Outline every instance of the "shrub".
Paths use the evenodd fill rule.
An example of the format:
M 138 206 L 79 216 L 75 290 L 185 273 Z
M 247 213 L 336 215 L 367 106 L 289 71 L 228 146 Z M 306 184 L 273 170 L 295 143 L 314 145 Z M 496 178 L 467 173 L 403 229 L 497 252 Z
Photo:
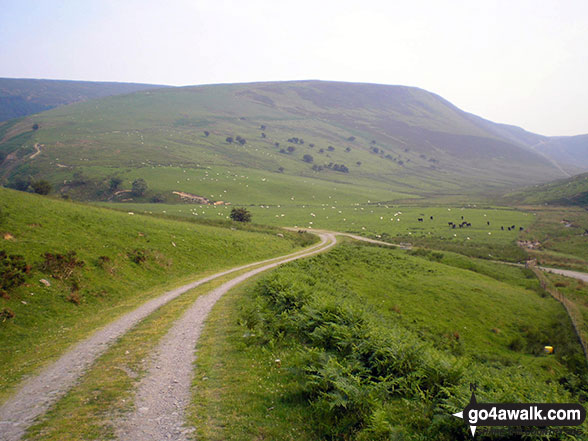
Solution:
M 243 208 L 233 208 L 230 213 L 230 217 L 233 221 L 242 222 L 250 222 L 251 220 L 251 214 L 247 209 Z
M 122 182 L 122 179 L 119 177 L 111 177 L 109 183 L 109 187 L 110 191 L 114 192 L 114 191 L 118 190 L 119 187 Z
M 0 249 L 0 292 L 5 292 L 24 283 L 26 274 L 30 271 L 30 267 L 26 263 L 23 256 L 17 255 L 9 255 L 4 251 Z
M 148 188 L 147 184 L 145 180 L 141 178 L 137 178 L 139 179 L 134 180 L 132 184 L 132 194 L 139 197 L 144 195 Z
M 34 192 L 41 195 L 48 195 L 50 192 L 52 188 L 51 184 L 46 180 L 39 180 L 31 183 L 31 186 Z
M 71 251 L 65 254 L 58 254 L 46 253 L 42 256 L 44 260 L 41 265 L 41 269 L 50 273 L 53 278 L 60 280 L 66 280 L 72 277 L 77 269 L 84 267 L 85 262 L 77 259 L 77 255 L 75 251 Z
M 312 155 L 308 154 L 305 154 L 303 157 L 303 161 L 308 163 L 312 163 L 314 159 L 313 159 Z

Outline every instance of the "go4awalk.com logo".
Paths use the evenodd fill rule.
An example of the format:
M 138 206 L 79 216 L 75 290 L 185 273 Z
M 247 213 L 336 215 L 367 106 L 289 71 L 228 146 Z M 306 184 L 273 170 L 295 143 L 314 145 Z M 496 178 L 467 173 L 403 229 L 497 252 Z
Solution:
M 580 426 L 586 418 L 586 410 L 581 404 L 565 403 L 478 403 L 475 396 L 476 385 L 471 385 L 472 395 L 469 403 L 463 411 L 453 414 L 456 417 L 464 419 L 469 426 L 473 437 L 478 426 L 532 426 L 536 427 L 559 426 Z

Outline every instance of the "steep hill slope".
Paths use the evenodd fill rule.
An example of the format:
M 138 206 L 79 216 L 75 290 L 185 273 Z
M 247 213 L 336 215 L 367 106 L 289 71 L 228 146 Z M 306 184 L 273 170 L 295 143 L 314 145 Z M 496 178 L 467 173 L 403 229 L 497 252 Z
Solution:
M 75 102 L 115 95 L 130 93 L 142 90 L 166 86 L 161 86 L 146 84 L 103 82 L 73 81 L 55 80 L 0 78 L 0 121 L 3 121 L 36 113 Z
M 61 353 L 67 346 L 140 304 L 174 287 L 224 269 L 288 253 L 306 245 L 307 235 L 256 227 L 223 228 L 186 221 L 170 220 L 122 213 L 0 188 L 0 339 L 2 346 L 0 353 L 0 403 L 19 379 Z
M 521 204 L 539 204 L 562 205 L 576 205 L 588 207 L 588 173 L 583 173 L 567 179 L 559 180 L 522 189 L 518 191 L 506 195 L 506 200 L 510 202 L 515 202 Z
M 538 152 L 540 152 L 566 166 L 580 168 L 585 170 L 588 169 L 588 135 L 577 135 L 579 136 L 557 137 L 552 137 L 536 144 L 533 148 Z
M 272 193 L 290 192 L 292 186 L 310 192 L 328 182 L 352 187 L 361 194 L 375 193 L 374 199 L 387 200 L 408 197 L 495 190 L 509 186 L 540 182 L 564 176 L 563 172 L 548 160 L 510 137 L 490 129 L 439 96 L 417 88 L 363 84 L 310 81 L 221 85 L 152 90 L 80 103 L 34 116 L 41 129 L 30 130 L 32 120 L 15 123 L 6 133 L 20 134 L 20 139 L 5 135 L 0 149 L 6 157 L 0 171 L 6 181 L 28 176 L 49 178 L 58 187 L 72 181 L 74 173 L 82 172 L 96 184 L 115 174 L 129 179 L 141 176 L 153 190 L 169 196 L 174 189 L 201 195 L 216 194 L 206 180 L 187 182 L 180 178 L 187 169 L 217 168 L 214 172 L 240 175 L 281 172 L 273 176 Z M 239 183 L 235 178 L 224 187 L 223 199 L 238 203 L 253 202 L 245 198 L 230 198 Z M 85 197 L 96 199 L 107 197 L 103 191 L 86 191 Z M 34 147 L 35 142 L 40 144 L 40 155 Z

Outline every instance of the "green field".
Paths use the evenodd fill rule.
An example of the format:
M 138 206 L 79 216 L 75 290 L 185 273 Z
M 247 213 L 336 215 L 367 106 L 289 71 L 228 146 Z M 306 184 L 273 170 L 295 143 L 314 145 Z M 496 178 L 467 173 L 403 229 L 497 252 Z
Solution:
M 432 253 L 426 258 L 411 256 L 402 251 L 343 244 L 330 253 L 283 267 L 254 284 L 221 299 L 199 344 L 199 358 L 194 385 L 195 394 L 193 416 L 201 440 L 289 439 L 293 440 L 344 439 L 471 440 L 466 424 L 451 416 L 469 402 L 469 382 L 479 383 L 479 401 L 534 402 L 577 400 L 588 392 L 585 387 L 586 365 L 566 314 L 560 304 L 541 291 L 534 276 L 524 269 L 474 261 L 449 254 Z M 543 355 L 543 346 L 548 344 L 556 346 L 556 356 Z M 469 264 L 469 270 L 458 268 Z
M 67 347 L 99 327 L 167 289 L 220 270 L 262 259 L 286 254 L 307 244 L 309 239 L 300 234 L 283 232 L 284 237 L 277 237 L 277 229 L 248 227 L 249 231 L 217 227 L 185 221 L 160 219 L 90 207 L 0 188 L 0 248 L 8 257 L 1 258 L 2 280 L 0 304 L 0 399 L 15 386 L 19 379 L 59 356 Z M 40 283 L 41 278 L 47 280 L 50 286 Z M 8 256 L 21 255 L 21 261 Z

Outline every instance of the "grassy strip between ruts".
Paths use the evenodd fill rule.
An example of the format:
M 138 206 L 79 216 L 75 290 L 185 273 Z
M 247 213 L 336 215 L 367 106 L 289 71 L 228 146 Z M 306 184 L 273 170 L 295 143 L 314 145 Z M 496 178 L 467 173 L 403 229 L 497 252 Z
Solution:
M 450 415 L 464 408 L 469 399 L 468 382 L 479 383 L 478 399 L 484 402 L 573 402 L 588 392 L 581 386 L 585 375 L 567 316 L 556 300 L 535 291 L 523 270 L 515 283 L 516 268 L 509 268 L 508 280 L 502 283 L 477 274 L 412 257 L 395 250 L 353 250 L 342 246 L 327 254 L 306 261 L 289 264 L 263 278 L 258 284 L 235 290 L 218 302 L 199 341 L 199 359 L 194 384 L 195 399 L 191 417 L 201 440 L 289 439 L 293 440 L 348 439 L 464 440 L 472 438 L 465 424 Z M 542 355 L 542 345 L 556 340 L 556 358 Z
M 237 276 L 254 268 L 250 268 L 220 278 L 207 283 L 188 292 L 160 308 L 122 337 L 104 354 L 98 359 L 88 372 L 84 374 L 79 383 L 60 400 L 28 430 L 25 439 L 30 440 L 81 441 L 111 439 L 115 439 L 115 425 L 118 418 L 124 418 L 124 414 L 132 410 L 134 387 L 146 372 L 150 355 L 158 343 L 184 311 L 199 297 Z

